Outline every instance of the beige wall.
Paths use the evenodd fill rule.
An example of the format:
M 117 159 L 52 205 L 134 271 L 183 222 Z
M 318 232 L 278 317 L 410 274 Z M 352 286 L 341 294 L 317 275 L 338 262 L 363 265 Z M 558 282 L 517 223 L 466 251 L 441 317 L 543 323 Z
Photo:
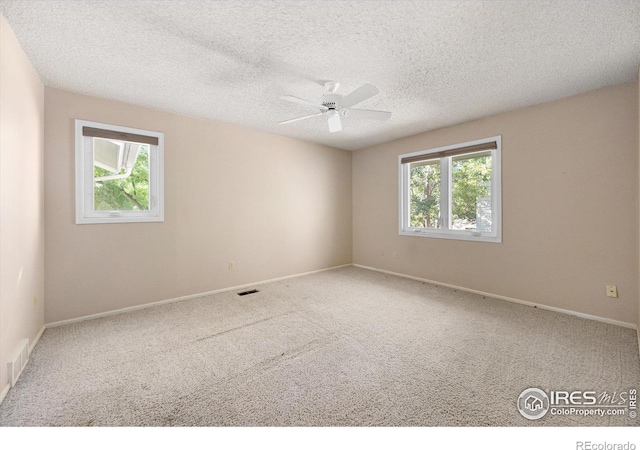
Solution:
M 47 323 L 193 294 L 350 263 L 352 258 L 351 189 L 351 153 L 229 125 L 175 115 L 117 102 L 46 88 L 45 117 L 46 315 Z M 76 225 L 74 211 L 74 122 L 75 118 L 165 132 L 165 223 Z M 235 262 L 235 270 L 228 270 L 228 261 Z
M 26 338 L 33 344 L 44 323 L 44 232 L 43 209 L 43 130 L 44 88 L 37 74 L 26 57 L 4 18 L 0 14 L 0 394 L 8 387 L 7 362 L 14 357 L 20 340 Z M 34 306 L 34 296 L 38 296 L 38 307 Z
M 638 212 L 638 104 L 637 83 L 629 83 L 404 139 L 353 153 L 353 187 L 354 263 L 401 273 L 522 300 L 631 323 L 638 317 Z M 503 244 L 497 244 L 402 236 L 398 235 L 398 154 L 488 137 L 502 134 Z M 605 297 L 605 284 L 618 285 L 619 299 Z

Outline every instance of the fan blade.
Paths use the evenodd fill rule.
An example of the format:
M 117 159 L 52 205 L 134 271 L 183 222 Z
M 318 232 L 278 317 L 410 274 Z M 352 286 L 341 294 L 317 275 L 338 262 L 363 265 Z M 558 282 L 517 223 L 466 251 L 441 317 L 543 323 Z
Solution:
M 324 112 L 328 110 L 328 108 L 322 105 L 293 96 L 285 95 L 286 96 L 281 96 L 280 99 L 289 101 L 295 103 L 301 104 L 307 106 L 311 106 L 316 108 Z
M 356 109 L 347 109 L 345 112 L 345 116 L 350 117 L 365 119 L 382 120 L 380 121 L 388 120 L 391 116 L 391 112 L 374 110 Z
M 279 124 L 285 124 L 295 122 L 301 120 L 307 119 L 313 117 L 318 116 L 323 114 L 322 112 L 318 112 L 318 113 L 313 114 L 296 118 L 288 120 L 283 121 L 278 123 Z
M 375 86 L 368 84 L 364 84 L 349 94 L 342 98 L 339 105 L 343 108 L 348 108 L 378 94 L 379 90 Z
M 342 128 L 340 116 L 336 111 L 331 111 L 334 113 L 329 115 L 328 122 L 330 132 L 337 132 L 342 130 Z

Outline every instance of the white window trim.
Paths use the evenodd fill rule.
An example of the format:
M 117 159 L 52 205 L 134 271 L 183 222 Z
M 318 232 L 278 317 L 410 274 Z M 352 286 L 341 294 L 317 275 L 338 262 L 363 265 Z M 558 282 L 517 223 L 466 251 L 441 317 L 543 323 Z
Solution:
M 404 154 L 398 156 L 399 228 L 399 234 L 405 236 L 424 237 L 473 241 L 502 243 L 502 213 L 501 209 L 502 203 L 501 196 L 502 192 L 501 173 L 501 135 L 492 137 Z M 409 178 L 409 164 L 402 164 L 402 158 L 426 155 L 495 141 L 497 150 L 492 150 L 492 173 L 491 188 L 492 232 L 460 230 L 418 228 L 409 226 L 410 208 L 410 198 L 408 186 Z M 448 161 L 444 164 L 446 170 L 441 171 L 441 183 L 449 184 L 450 169 Z M 443 212 L 441 209 L 441 215 L 450 215 L 450 197 L 449 199 L 449 207 L 445 207 Z
M 77 119 L 75 119 L 75 162 L 76 224 L 132 223 L 137 222 L 164 222 L 164 133 L 156 132 Z M 82 130 L 84 126 L 120 132 L 130 133 L 154 137 L 158 137 L 158 146 L 150 145 L 149 160 L 149 199 L 150 207 L 149 211 L 95 211 L 93 207 L 94 196 L 93 163 L 93 149 L 91 137 L 83 136 Z

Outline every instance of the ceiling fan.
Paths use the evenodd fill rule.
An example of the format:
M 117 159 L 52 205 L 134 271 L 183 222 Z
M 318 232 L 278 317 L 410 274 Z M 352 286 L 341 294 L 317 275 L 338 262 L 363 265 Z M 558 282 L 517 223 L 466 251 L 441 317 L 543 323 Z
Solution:
M 340 83 L 333 81 L 327 81 L 324 85 L 328 92 L 321 96 L 317 102 L 310 101 L 300 98 L 287 95 L 279 97 L 287 101 L 313 107 L 320 111 L 312 114 L 280 122 L 278 124 L 285 124 L 317 116 L 324 115 L 328 116 L 328 123 L 329 131 L 333 133 L 342 130 L 341 117 L 349 117 L 378 120 L 388 120 L 391 116 L 392 112 L 351 108 L 353 106 L 378 94 L 379 90 L 375 86 L 368 84 L 364 84 L 349 94 L 345 96 L 336 93 Z

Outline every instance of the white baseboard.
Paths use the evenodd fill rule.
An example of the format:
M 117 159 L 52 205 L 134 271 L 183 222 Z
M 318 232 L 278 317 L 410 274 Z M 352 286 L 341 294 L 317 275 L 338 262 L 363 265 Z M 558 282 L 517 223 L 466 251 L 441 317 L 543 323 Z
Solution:
M 353 266 L 396 276 L 415 280 L 462 291 L 480 295 L 538 308 L 566 314 L 619 326 L 636 330 L 639 328 L 634 324 L 579 312 L 536 303 L 514 298 L 463 287 L 422 278 L 368 266 L 357 264 L 353 264 Z M 639 336 L 639 346 L 640 344 L 640 334 Z
M 46 328 L 46 325 L 43 325 L 31 344 L 29 346 L 29 354 L 31 354 L 44 332 Z M 3 389 L 0 393 L 0 404 L 1 404 L 11 388 L 10 383 L 8 383 Z
M 1 404 L 8 393 L 10 389 L 10 385 L 8 382 L 7 384 L 4 388 L 0 393 L 0 404 Z
M 42 334 L 45 328 L 60 326 L 133 311 L 202 297 L 206 296 L 284 280 L 345 267 L 352 266 L 428 283 L 480 295 L 547 310 L 575 316 L 623 327 L 638 330 L 639 350 L 640 348 L 640 330 L 635 324 L 560 308 L 477 290 L 400 273 L 358 264 L 345 264 L 327 268 L 276 278 L 199 293 L 130 307 L 113 310 L 45 324 L 31 348 L 33 348 Z
M 194 294 L 140 305 L 103 312 L 60 321 L 52 322 L 45 325 L 46 328 L 55 327 L 84 321 L 148 308 L 193 299 L 215 294 L 242 289 L 255 286 L 303 276 L 350 266 L 353 264 L 345 264 L 337 266 L 291 275 L 234 286 L 201 293 Z
M 29 347 L 29 353 L 30 355 L 37 344 L 44 332 L 47 326 L 45 325 L 43 325 L 41 329 L 38 333 Z

